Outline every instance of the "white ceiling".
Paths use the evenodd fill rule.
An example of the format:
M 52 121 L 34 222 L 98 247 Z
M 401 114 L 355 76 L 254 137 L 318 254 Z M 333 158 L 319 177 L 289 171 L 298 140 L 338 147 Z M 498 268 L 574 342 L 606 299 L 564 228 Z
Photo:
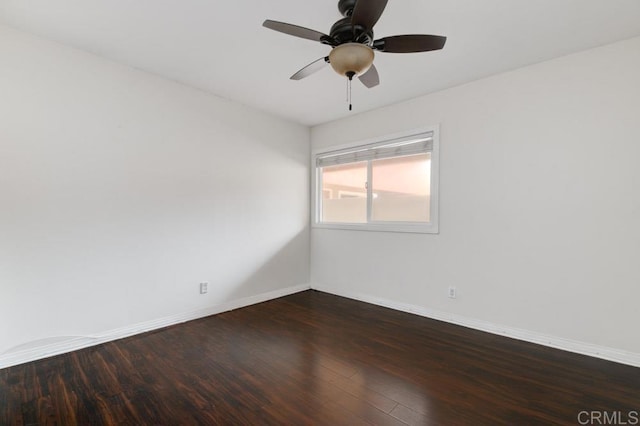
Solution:
M 410 33 L 447 35 L 448 41 L 444 51 L 415 54 L 378 53 L 375 62 L 380 74 L 381 86 L 368 90 L 355 81 L 353 86 L 354 112 L 349 113 L 345 99 L 346 81 L 328 68 L 300 81 L 290 81 L 289 76 L 307 64 L 328 54 L 329 47 L 265 29 L 261 25 L 266 18 L 288 22 L 328 33 L 331 25 L 340 18 L 336 0 L 232 0 L 0 0 L 0 22 L 144 70 L 151 72 L 272 113 L 306 125 L 314 125 L 397 102 L 533 63 L 640 35 L 640 0 L 391 0 L 375 29 L 376 37 Z

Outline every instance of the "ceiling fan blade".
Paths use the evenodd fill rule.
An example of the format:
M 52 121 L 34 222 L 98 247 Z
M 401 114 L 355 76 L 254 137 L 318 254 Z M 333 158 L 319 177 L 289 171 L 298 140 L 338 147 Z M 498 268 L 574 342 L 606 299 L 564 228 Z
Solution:
M 374 49 L 384 52 L 397 53 L 405 53 L 424 52 L 428 51 L 439 50 L 443 48 L 446 42 L 447 38 L 442 36 L 428 35 L 399 35 L 387 37 L 374 41 L 373 46 Z
M 357 0 L 351 18 L 352 25 L 357 26 L 361 26 L 367 29 L 372 29 L 379 19 L 383 12 L 387 4 L 388 0 Z
M 379 75 L 375 65 L 371 65 L 368 71 L 361 75 L 359 79 L 367 88 L 371 88 L 376 86 L 380 83 L 379 79 Z
M 290 79 L 295 80 L 300 80 L 322 69 L 325 65 L 329 63 L 329 57 L 327 56 L 319 59 L 311 63 L 300 70 L 290 77 Z
M 310 29 L 287 23 L 270 20 L 265 20 L 263 24 L 264 27 L 280 32 L 298 37 L 320 42 L 323 37 L 328 39 L 328 36 L 320 32 Z

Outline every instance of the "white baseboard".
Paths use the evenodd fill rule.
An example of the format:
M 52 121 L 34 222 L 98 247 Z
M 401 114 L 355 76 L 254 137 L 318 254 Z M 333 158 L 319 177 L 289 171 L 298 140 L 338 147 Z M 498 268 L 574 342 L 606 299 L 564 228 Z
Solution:
M 132 325 L 91 336 L 81 336 L 57 337 L 48 339 L 42 344 L 35 342 L 27 347 L 23 345 L 24 349 L 19 348 L 0 354 L 0 369 L 41 359 L 128 337 L 150 331 L 244 307 L 304 291 L 310 289 L 310 285 L 306 284 L 276 290 L 223 303 L 218 305 Z
M 460 316 L 419 306 L 397 302 L 364 294 L 351 292 L 322 285 L 312 284 L 311 289 L 396 310 L 419 315 L 425 317 L 473 329 L 562 350 L 611 361 L 636 367 L 640 367 L 640 354 L 562 338 L 510 327 Z
M 557 337 L 468 318 L 409 304 L 393 301 L 364 294 L 350 292 L 321 285 L 299 285 L 227 302 L 214 306 L 112 330 L 93 336 L 84 336 L 62 337 L 48 340 L 54 342 L 11 351 L 0 355 L 0 369 L 41 359 L 89 347 L 177 324 L 252 305 L 310 289 L 316 290 L 352 299 L 466 327 L 558 349 L 612 361 L 640 368 L 640 354 Z

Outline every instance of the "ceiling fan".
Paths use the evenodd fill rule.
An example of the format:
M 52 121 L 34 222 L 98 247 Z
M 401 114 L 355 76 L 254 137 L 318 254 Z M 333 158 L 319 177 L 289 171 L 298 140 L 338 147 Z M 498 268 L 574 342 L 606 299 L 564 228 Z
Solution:
M 350 82 L 356 75 L 366 87 L 371 88 L 379 85 L 379 77 L 378 72 L 373 62 L 375 56 L 374 51 L 394 53 L 409 53 L 439 50 L 443 48 L 447 37 L 432 35 L 399 35 L 375 39 L 373 28 L 381 16 L 389 0 L 339 0 L 338 9 L 344 17 L 333 24 L 328 35 L 311 29 L 287 23 L 270 20 L 265 20 L 262 26 L 276 31 L 322 43 L 333 47 L 329 55 L 312 62 L 291 76 L 292 80 L 300 80 L 318 71 L 328 64 L 339 74 L 347 77 Z

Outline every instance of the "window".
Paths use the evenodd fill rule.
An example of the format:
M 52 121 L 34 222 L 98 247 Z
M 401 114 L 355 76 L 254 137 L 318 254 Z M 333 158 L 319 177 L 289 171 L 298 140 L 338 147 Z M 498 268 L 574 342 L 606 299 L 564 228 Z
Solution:
M 327 228 L 432 233 L 438 233 L 437 183 L 438 177 L 438 136 L 437 127 L 429 130 L 388 137 L 381 140 L 342 147 L 336 150 L 315 153 L 313 158 L 315 167 L 314 182 L 314 226 Z

